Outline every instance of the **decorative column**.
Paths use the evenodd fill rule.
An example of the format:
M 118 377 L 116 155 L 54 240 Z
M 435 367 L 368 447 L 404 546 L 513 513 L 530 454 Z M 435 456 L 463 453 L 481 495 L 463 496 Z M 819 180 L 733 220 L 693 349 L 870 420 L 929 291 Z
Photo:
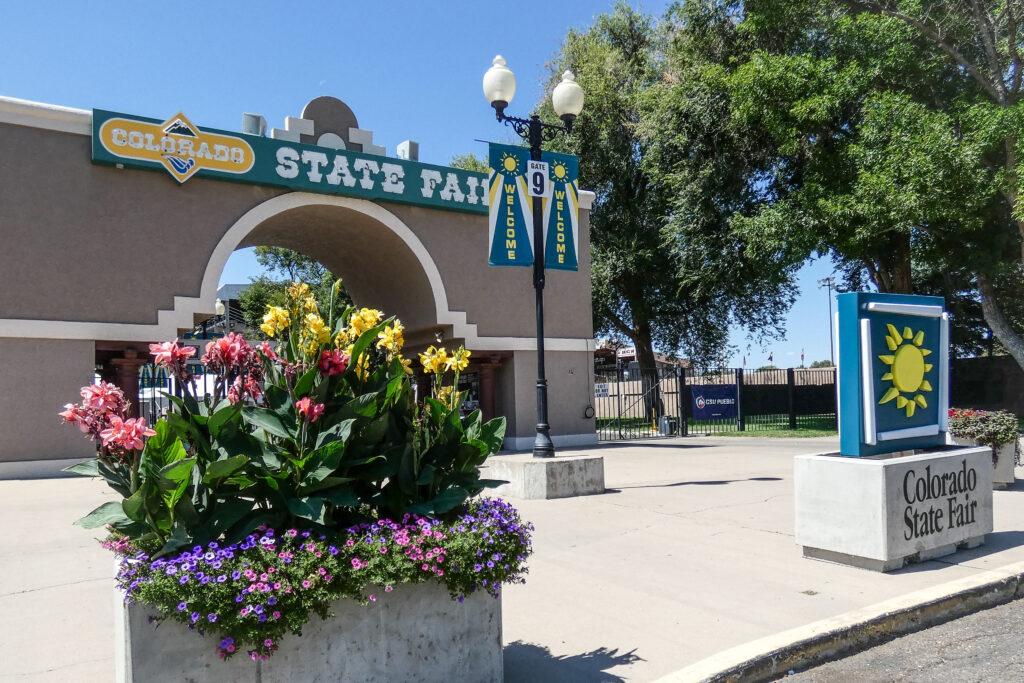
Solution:
M 480 389 L 480 407 L 484 421 L 494 419 L 496 411 L 496 371 L 500 364 L 500 359 L 497 357 L 491 357 L 488 362 L 480 363 L 479 367 Z
M 125 349 L 123 358 L 116 358 L 110 361 L 114 373 L 113 381 L 123 392 L 130 403 L 129 412 L 129 417 L 139 417 L 139 371 L 142 366 L 148 363 L 148 357 L 139 355 L 139 352 L 133 349 Z

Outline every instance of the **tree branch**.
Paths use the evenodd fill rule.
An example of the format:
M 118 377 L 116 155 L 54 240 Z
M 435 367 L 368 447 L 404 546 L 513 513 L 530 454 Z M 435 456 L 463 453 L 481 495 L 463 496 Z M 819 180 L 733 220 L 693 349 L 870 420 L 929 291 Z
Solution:
M 1005 94 L 1002 93 L 1003 85 L 1000 79 L 998 87 L 990 81 L 981 73 L 980 69 L 969 60 L 952 44 L 943 38 L 939 31 L 923 22 L 892 8 L 877 3 L 860 0 L 842 0 L 842 2 L 855 10 L 884 15 L 897 19 L 918 30 L 926 37 L 934 42 L 936 46 L 964 68 L 967 72 L 985 91 L 996 103 L 1005 104 Z

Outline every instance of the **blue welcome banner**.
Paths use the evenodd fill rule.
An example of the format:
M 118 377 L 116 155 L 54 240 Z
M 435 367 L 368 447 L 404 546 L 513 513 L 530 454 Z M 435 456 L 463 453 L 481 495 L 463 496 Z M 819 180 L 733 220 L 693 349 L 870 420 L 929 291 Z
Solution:
M 578 209 L 579 205 L 578 190 L 579 163 L 577 157 L 560 153 L 544 152 L 541 159 L 549 164 L 549 178 L 548 189 L 544 200 L 545 268 L 578 271 L 577 245 L 578 241 Z
M 738 415 L 738 393 L 736 384 L 724 384 L 720 385 L 707 385 L 691 386 L 692 417 L 697 420 L 724 419 L 735 419 Z
M 530 150 L 516 146 L 491 144 L 489 154 L 490 174 L 488 188 L 489 212 L 488 220 L 489 236 L 489 266 L 529 266 L 533 264 L 533 231 L 532 208 L 525 177 Z

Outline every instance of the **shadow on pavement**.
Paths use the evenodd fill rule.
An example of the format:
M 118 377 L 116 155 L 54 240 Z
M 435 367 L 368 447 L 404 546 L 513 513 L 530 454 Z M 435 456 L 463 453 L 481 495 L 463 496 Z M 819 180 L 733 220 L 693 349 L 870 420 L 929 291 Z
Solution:
M 595 445 L 586 447 L 586 450 L 594 450 L 637 447 L 652 448 L 691 449 L 698 448 L 714 448 L 718 444 L 681 443 L 675 442 L 671 443 L 662 441 L 634 440 L 624 440 L 622 441 L 601 442 Z
M 749 481 L 765 482 L 768 481 L 781 481 L 784 479 L 777 477 L 750 477 L 752 478 L 728 480 L 703 480 L 685 481 L 663 484 L 638 485 L 634 486 L 622 486 L 612 489 L 606 489 L 604 493 L 617 493 L 625 489 L 633 489 L 656 488 L 687 486 L 714 486 Z
M 953 565 L 969 563 L 974 560 L 1012 548 L 1024 545 L 1024 531 L 1017 530 L 994 531 L 986 535 L 986 540 L 984 545 L 972 549 L 960 550 L 955 553 L 924 562 L 912 564 L 892 573 L 897 574 L 922 572 L 940 570 Z
M 516 641 L 504 646 L 504 673 L 506 683 L 528 682 L 532 683 L 559 682 L 589 682 L 615 683 L 625 681 L 622 677 L 607 672 L 611 667 L 626 666 L 643 659 L 635 654 L 636 650 L 619 653 L 618 649 L 600 647 L 592 651 L 570 656 L 553 656 L 548 648 L 538 645 L 521 641 Z

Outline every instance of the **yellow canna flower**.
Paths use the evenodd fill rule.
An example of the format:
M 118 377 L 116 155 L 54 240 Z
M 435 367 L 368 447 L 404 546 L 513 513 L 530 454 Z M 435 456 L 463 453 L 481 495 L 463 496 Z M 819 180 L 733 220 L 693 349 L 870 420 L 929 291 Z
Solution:
M 358 378 L 365 381 L 369 374 L 369 369 L 370 361 L 369 354 L 364 352 L 360 357 L 358 362 L 355 366 L 355 372 Z M 345 353 L 351 358 L 354 346 L 354 344 L 349 344 L 345 350 Z
M 287 293 L 290 298 L 297 301 L 303 300 L 310 295 L 310 288 L 307 283 L 293 282 L 287 289 Z
M 364 333 L 378 324 L 383 318 L 383 313 L 375 309 L 363 308 L 354 312 L 351 317 L 348 324 L 348 332 L 350 339 L 354 340 Z
M 444 386 L 437 390 L 437 399 L 447 404 L 451 405 L 452 403 L 460 398 L 461 392 L 454 391 L 454 386 Z
M 377 347 L 384 349 L 393 354 L 399 353 L 404 344 L 404 335 L 403 337 L 404 328 L 399 320 L 395 320 L 393 324 L 382 330 L 378 335 Z
M 311 313 L 319 313 L 318 306 L 315 299 L 311 296 L 306 296 L 302 301 L 302 307 L 306 312 Z
M 305 330 L 310 338 L 314 339 L 319 343 L 326 343 L 330 338 L 330 331 L 318 313 L 307 313 L 304 319 L 305 326 Z
M 398 358 L 406 375 L 412 375 L 413 371 L 411 367 L 411 359 L 406 358 L 403 356 L 398 356 Z
M 470 352 L 462 346 L 459 349 L 455 351 L 451 357 L 446 360 L 446 369 L 462 372 L 467 368 L 469 363 Z
M 277 336 L 281 332 L 287 329 L 290 324 L 290 318 L 289 313 L 286 309 L 275 306 L 268 306 L 267 312 L 264 316 L 261 326 L 261 330 L 269 337 Z

